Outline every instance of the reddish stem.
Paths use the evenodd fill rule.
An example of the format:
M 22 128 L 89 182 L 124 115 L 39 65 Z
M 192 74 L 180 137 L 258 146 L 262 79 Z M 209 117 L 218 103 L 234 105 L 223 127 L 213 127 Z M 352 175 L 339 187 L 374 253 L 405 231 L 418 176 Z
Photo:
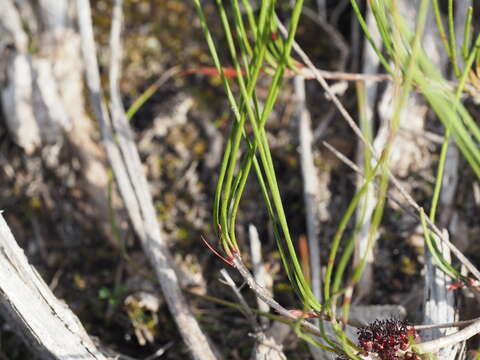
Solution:
M 202 235 L 201 238 L 205 245 L 218 257 L 226 263 L 230 265 L 230 266 L 234 266 L 234 264 L 232 258 L 233 257 L 226 258 L 219 253 Z M 236 252 L 235 249 L 234 252 Z

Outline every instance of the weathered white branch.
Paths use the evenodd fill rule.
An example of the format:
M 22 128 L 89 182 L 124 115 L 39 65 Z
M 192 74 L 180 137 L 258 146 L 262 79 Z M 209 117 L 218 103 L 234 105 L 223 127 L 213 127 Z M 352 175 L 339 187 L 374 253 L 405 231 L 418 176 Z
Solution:
M 321 301 L 321 291 L 322 287 L 321 278 L 321 268 L 319 242 L 319 231 L 320 223 L 319 208 L 320 196 L 318 193 L 320 187 L 316 168 L 314 164 L 314 158 L 312 149 L 313 141 L 313 136 L 311 128 L 311 121 L 310 114 L 306 106 L 305 82 L 301 76 L 294 77 L 294 85 L 299 125 L 300 159 L 303 183 L 303 192 L 306 215 L 307 233 L 310 263 L 310 269 L 312 289 L 315 296 Z
M 312 290 L 315 297 L 321 301 L 322 297 L 321 259 L 319 242 L 320 220 L 319 208 L 321 201 L 319 192 L 320 190 L 320 185 L 316 168 L 314 164 L 314 158 L 312 149 L 313 141 L 313 136 L 311 126 L 311 117 L 307 107 L 305 85 L 305 79 L 297 75 L 294 79 L 294 86 L 299 127 L 300 159 L 302 173 L 303 187 L 303 193 L 306 216 L 309 262 L 310 266 L 310 273 Z M 327 352 L 312 344 L 308 344 L 309 349 L 315 360 L 320 360 L 328 358 Z M 314 319 L 314 323 L 318 326 L 318 319 Z
M 263 360 L 267 359 L 272 360 L 287 360 L 282 350 L 282 345 L 276 343 L 274 338 L 266 334 L 256 318 L 255 315 L 248 305 L 240 291 L 226 270 L 222 268 L 221 274 L 225 280 L 225 282 L 232 290 L 242 306 L 243 312 L 255 332 L 254 335 L 256 339 L 255 345 L 252 352 L 251 360 Z
M 112 116 L 111 122 L 103 99 L 92 27 L 90 6 L 88 0 L 77 0 L 78 19 L 82 40 L 82 48 L 86 66 L 87 82 L 95 115 L 100 125 L 108 156 L 114 172 L 122 196 L 134 228 L 142 243 L 144 250 L 156 272 L 157 277 L 170 310 L 184 340 L 191 352 L 192 358 L 200 360 L 213 360 L 217 359 L 211 344 L 201 330 L 198 323 L 191 312 L 179 286 L 179 281 L 173 267 L 173 260 L 161 232 L 161 228 L 158 221 L 148 185 L 132 133 L 125 114 L 119 91 L 118 84 L 120 75 L 121 53 L 120 32 L 121 34 L 122 1 L 118 0 L 114 3 L 111 40 L 110 89 Z M 114 130 L 117 142 L 113 137 Z
M 258 232 L 256 228 L 253 224 L 250 224 L 249 227 L 250 251 L 253 271 L 253 275 L 256 282 L 262 287 L 267 288 L 267 281 L 266 277 L 270 275 L 265 270 L 262 258 L 262 252 L 261 243 L 259 237 Z M 266 303 L 257 298 L 258 309 L 265 312 L 269 312 L 270 308 Z M 268 325 L 268 319 L 264 318 L 261 318 L 262 325 Z M 270 283 L 272 282 L 270 277 L 269 282 Z
M 480 332 L 480 320 L 453 334 L 430 341 L 421 343 L 415 346 L 418 350 L 424 353 L 429 353 L 436 352 L 442 348 L 454 345 L 463 341 L 465 341 L 476 335 Z
M 457 313 L 455 303 L 455 293 L 447 288 L 452 282 L 449 276 L 435 266 L 432 256 L 426 249 L 425 256 L 425 279 L 424 302 L 424 323 L 432 324 L 452 322 L 456 320 Z M 444 329 L 430 329 L 426 330 L 421 333 L 424 340 L 429 340 L 456 332 L 456 328 L 446 328 Z M 441 349 L 438 358 L 441 360 L 455 359 L 457 353 L 461 349 L 457 346 L 452 346 Z M 444 243 L 439 243 L 439 249 L 446 260 L 450 262 L 450 252 Z M 448 231 L 444 232 L 448 237 Z
M 449 291 L 448 287 L 452 284 L 452 279 L 435 266 L 430 250 L 425 249 L 425 261 L 424 322 L 432 324 L 453 322 L 459 318 L 459 310 L 456 298 L 456 292 Z M 441 186 L 441 196 L 439 200 L 439 225 L 447 227 L 452 223 L 452 218 L 455 211 L 454 206 L 459 174 L 458 170 L 460 157 L 459 151 L 454 142 L 450 142 L 447 148 L 445 166 Z M 461 53 L 459 45 L 462 43 L 465 26 L 466 12 L 472 1 L 467 0 L 457 2 L 455 12 L 455 29 L 457 44 L 458 63 L 462 64 Z M 448 57 L 445 51 L 440 50 L 443 46 L 437 34 L 427 31 L 429 45 L 438 55 L 437 65 L 444 74 L 448 74 Z M 447 360 L 461 358 L 465 344 L 458 343 L 440 348 L 437 355 L 438 360 Z M 457 332 L 456 327 L 440 329 L 429 329 L 422 332 L 422 337 L 425 341 L 439 338 Z M 446 261 L 451 262 L 450 250 L 443 243 L 439 243 L 439 249 Z M 432 13 L 428 20 L 433 26 L 434 20 Z M 449 238 L 449 232 L 444 228 L 445 238 Z
M 366 258 L 366 263 L 362 275 L 356 288 L 356 294 L 355 301 L 359 301 L 362 297 L 371 293 L 373 282 L 373 248 L 367 253 L 368 246 L 369 232 L 371 224 L 371 217 L 378 199 L 377 198 L 372 184 L 369 184 L 367 189 L 359 204 L 356 214 L 356 218 L 358 230 L 355 244 L 354 261 L 354 266 L 361 262 L 363 258 Z M 364 96 L 364 109 L 360 110 L 364 112 L 363 129 L 365 133 L 374 134 L 374 108 L 377 97 L 377 93 L 378 83 L 374 82 L 364 83 L 364 95 L 360 91 L 356 96 Z M 362 69 L 364 74 L 374 75 L 378 72 L 379 62 L 378 57 L 370 43 L 364 38 L 363 57 L 363 62 Z M 367 2 L 366 7 L 366 16 L 367 24 L 373 40 L 381 49 L 381 37 L 374 18 L 371 7 Z M 366 151 L 365 145 L 360 140 L 357 144 L 358 150 L 356 160 L 359 167 L 363 168 L 364 166 Z M 359 189 L 363 186 L 363 179 L 358 175 L 356 187 Z
M 70 360 L 84 359 L 89 360 L 108 360 L 105 356 L 99 351 L 90 339 L 76 315 L 72 313 L 66 304 L 56 298 L 47 285 L 36 271 L 29 263 L 23 251 L 16 242 L 2 215 L 0 215 L 0 312 L 7 321 L 22 337 L 31 347 L 39 358 L 49 360 L 53 359 Z

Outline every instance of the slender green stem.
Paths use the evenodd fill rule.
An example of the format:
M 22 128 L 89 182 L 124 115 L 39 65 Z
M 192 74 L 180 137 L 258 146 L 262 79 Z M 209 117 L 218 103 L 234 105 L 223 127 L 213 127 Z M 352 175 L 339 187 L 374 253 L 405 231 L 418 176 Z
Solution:
M 449 144 L 450 135 L 450 131 L 448 128 L 445 133 L 445 138 L 443 143 L 441 149 L 439 164 L 437 171 L 436 181 L 433 195 L 432 200 L 429 218 L 432 222 L 436 222 L 435 221 L 436 212 L 441 191 L 442 183 L 443 176 L 446 162 L 446 157 Z
M 442 254 L 438 249 L 436 243 L 432 239 L 433 234 L 429 231 L 426 222 L 426 217 L 422 208 L 420 213 L 422 226 L 423 227 L 425 240 L 430 253 L 434 259 L 438 267 L 449 276 L 454 279 L 457 279 L 461 277 L 457 270 L 454 269 L 444 258 Z
M 240 39 L 240 43 L 242 47 L 242 53 L 246 53 L 250 58 L 252 55 L 252 49 L 248 40 L 248 37 L 243 20 L 238 2 L 238 0 L 232 0 L 233 13 L 235 18 L 236 30 L 238 38 Z
M 469 53 L 471 38 L 471 23 L 473 12 L 473 7 L 470 6 L 467 11 L 463 40 L 462 51 L 462 57 L 464 62 L 466 62 L 468 57 Z
M 450 44 L 451 56 L 451 60 L 453 67 L 454 72 L 458 78 L 460 75 L 460 70 L 458 65 L 457 52 L 457 48 L 455 32 L 454 14 L 453 7 L 453 0 L 449 0 L 448 3 L 448 18 L 449 32 Z
M 446 51 L 450 59 L 452 60 L 452 54 L 449 41 L 444 28 L 443 24 L 441 11 L 438 2 L 438 0 L 434 0 L 432 1 L 433 5 L 435 18 L 439 35 Z
M 352 216 L 357 208 L 359 202 L 368 189 L 369 185 L 373 179 L 377 169 L 375 169 L 372 173 L 369 178 L 366 179 L 364 184 L 355 195 L 351 201 L 340 222 L 335 235 L 333 239 L 326 269 L 324 280 L 324 297 L 325 301 L 329 300 L 331 295 L 331 291 L 330 286 L 333 269 L 335 261 L 336 254 L 337 254 L 341 239 L 346 228 Z
M 367 25 L 363 16 L 359 8 L 356 0 L 351 0 L 351 4 L 358 20 L 361 27 L 367 39 L 374 50 L 383 66 L 388 73 L 392 74 L 392 70 L 388 62 L 380 50 L 375 43 L 371 35 Z

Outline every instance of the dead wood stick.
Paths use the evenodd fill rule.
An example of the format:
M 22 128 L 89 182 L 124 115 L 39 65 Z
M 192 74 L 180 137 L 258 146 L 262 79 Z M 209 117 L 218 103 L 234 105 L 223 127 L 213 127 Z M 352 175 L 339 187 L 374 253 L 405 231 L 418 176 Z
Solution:
M 436 352 L 441 349 L 445 347 L 451 346 L 466 340 L 480 333 L 480 321 L 477 321 L 472 324 L 457 332 L 437 339 L 419 344 L 416 345 L 415 348 L 423 353 L 429 353 Z
M 320 228 L 320 209 L 321 197 L 319 193 L 321 188 L 316 168 L 314 164 L 314 157 L 312 148 L 313 142 L 313 135 L 311 127 L 311 118 L 310 113 L 307 107 L 305 84 L 305 80 L 300 76 L 294 77 L 294 88 L 296 100 L 297 114 L 299 130 L 298 132 L 300 147 L 300 159 L 303 184 L 303 194 L 305 206 L 307 230 L 308 248 L 310 271 L 310 281 L 313 293 L 320 302 L 322 301 L 322 285 L 319 236 Z M 308 344 L 311 354 L 315 360 L 320 360 L 328 358 L 326 351 L 312 344 Z M 314 318 L 313 323 L 318 326 L 319 320 Z
M 79 359 L 92 360 L 105 360 L 109 359 L 98 350 L 89 337 L 76 315 L 70 310 L 66 304 L 56 298 L 47 285 L 36 271 L 29 263 L 23 251 L 18 245 L 2 215 L 0 213 L 0 312 L 5 319 L 41 359 L 50 360 L 54 359 L 69 360 Z
M 291 312 L 279 304 L 265 288 L 257 284 L 255 280 L 238 255 L 234 255 L 232 259 L 235 267 L 239 272 L 246 282 L 249 287 L 253 290 L 257 297 L 263 301 L 276 311 L 280 315 L 288 320 L 295 322 L 296 321 L 301 321 L 302 328 L 303 327 L 311 333 L 320 336 L 322 335 L 320 329 L 316 326 L 306 321 L 302 320 Z
M 167 303 L 180 332 L 194 359 L 203 360 L 214 360 L 218 358 L 215 354 L 210 343 L 202 331 L 190 310 L 184 297 L 180 290 L 178 278 L 173 267 L 173 260 L 161 232 L 161 228 L 157 219 L 152 199 L 140 159 L 120 98 L 118 87 L 118 82 L 120 75 L 121 46 L 120 42 L 121 22 L 121 0 L 115 1 L 112 21 L 110 83 L 112 103 L 112 122 L 103 99 L 92 27 L 90 6 L 88 0 L 77 0 L 78 19 L 82 40 L 82 48 L 85 61 L 87 82 L 95 115 L 100 125 L 109 160 L 112 166 L 120 191 L 134 228 L 142 243 L 143 248 L 155 271 Z
M 252 223 L 249 226 L 250 252 L 251 258 L 253 271 L 253 275 L 256 282 L 261 286 L 265 288 L 269 288 L 267 285 L 267 276 L 268 278 L 268 283 L 271 284 L 272 280 L 270 276 L 266 271 L 263 263 L 261 243 L 259 237 L 258 232 L 256 228 Z M 267 304 L 258 298 L 257 297 L 258 310 L 265 312 L 269 312 L 270 308 Z M 263 326 L 267 326 L 269 322 L 267 318 L 262 317 L 260 320 Z
M 240 290 L 230 276 L 227 270 L 222 269 L 221 272 L 226 284 L 231 288 L 241 306 L 242 311 L 253 329 L 256 340 L 252 353 L 251 360 L 262 360 L 266 359 L 275 360 L 287 360 L 282 350 L 282 345 L 277 343 L 272 336 L 268 336 L 255 316 L 254 312 L 249 307 Z
M 303 194 L 305 206 L 308 244 L 308 248 L 310 263 L 310 272 L 312 288 L 314 294 L 320 302 L 322 298 L 322 286 L 319 239 L 320 223 L 319 207 L 320 199 L 320 195 L 318 192 L 320 188 L 317 170 L 314 164 L 314 157 L 312 148 L 313 140 L 313 136 L 311 128 L 311 122 L 310 113 L 307 108 L 304 80 L 299 76 L 294 78 L 295 93 L 297 100 L 297 108 L 299 127 L 300 159 L 303 183 Z
M 375 192 L 371 183 L 360 201 L 356 213 L 356 227 L 358 227 L 357 238 L 359 239 L 355 242 L 354 259 L 353 266 L 359 264 L 364 257 L 366 261 L 362 275 L 355 289 L 356 293 L 354 301 L 357 302 L 371 293 L 373 286 L 373 256 L 374 250 L 373 248 L 368 251 L 369 235 L 369 231 L 371 227 L 371 218 L 378 200 Z M 374 82 L 367 83 L 357 83 L 357 89 L 363 87 L 364 91 L 357 91 L 357 96 L 364 98 L 359 102 L 364 118 L 364 132 L 374 134 L 374 123 L 375 105 L 378 93 L 378 83 Z M 375 74 L 378 70 L 380 63 L 377 55 L 369 43 L 365 42 L 363 48 L 363 57 L 362 72 L 367 75 Z M 366 8 L 366 21 L 373 40 L 381 49 L 381 38 L 370 4 Z M 367 151 L 363 143 L 360 140 L 357 144 L 357 149 L 356 162 L 360 168 L 364 168 L 367 157 Z M 357 191 L 363 186 L 363 179 L 357 175 L 356 184 Z M 380 141 L 383 133 L 379 131 L 373 143 Z M 353 288 L 345 293 L 345 297 L 352 297 Z M 377 233 L 375 239 L 379 238 Z

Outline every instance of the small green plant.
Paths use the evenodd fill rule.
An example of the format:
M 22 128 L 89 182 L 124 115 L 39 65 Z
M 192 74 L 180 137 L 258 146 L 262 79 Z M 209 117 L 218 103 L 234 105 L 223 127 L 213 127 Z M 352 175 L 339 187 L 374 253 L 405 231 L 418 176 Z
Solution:
M 98 291 L 98 298 L 103 301 L 107 302 L 109 305 L 114 306 L 118 306 L 122 300 L 125 296 L 128 290 L 125 286 L 120 286 L 116 287 L 112 290 L 106 287 L 101 287 Z
M 413 84 L 416 90 L 422 94 L 445 128 L 445 137 L 441 148 L 434 192 L 431 202 L 429 220 L 434 223 L 436 218 L 446 160 L 448 144 L 453 140 L 458 147 L 476 175 L 480 178 L 480 151 L 478 147 L 480 140 L 480 129 L 460 100 L 462 95 L 466 92 L 466 86 L 476 87 L 475 73 L 471 68 L 480 57 L 480 35 L 471 45 L 471 20 L 473 8 L 469 8 L 465 22 L 464 40 L 461 49 L 460 55 L 464 65 L 463 70 L 458 63 L 457 49 L 453 10 L 453 0 L 448 0 L 448 36 L 444 29 L 440 7 L 437 0 L 432 1 L 436 22 L 445 50 L 452 64 L 458 83 L 455 89 L 451 86 L 425 52 L 418 44 L 421 37 L 420 24 L 425 21 L 429 8 L 430 1 L 426 0 L 421 1 L 418 13 L 417 29 L 414 33 L 408 28 L 394 1 L 387 0 L 371 2 L 371 8 L 377 23 L 383 44 L 386 50 L 386 56 L 380 51 L 373 41 L 370 33 L 356 1 L 350 0 L 367 38 L 375 50 L 385 70 L 395 77 L 400 69 L 400 85 L 404 88 L 409 84 Z M 443 258 L 427 225 L 423 210 L 420 214 L 425 232 L 425 241 L 438 266 L 452 278 L 466 281 L 455 268 Z M 395 64 L 397 71 L 393 70 L 390 64 Z
M 262 1 L 260 8 L 255 14 L 251 5 L 247 0 L 242 2 L 247 14 L 247 23 L 244 22 L 238 1 L 231 1 L 234 24 L 232 28 L 222 1 L 217 1 L 220 17 L 227 40 L 227 45 L 236 75 L 233 79 L 238 87 L 240 95 L 236 96 L 232 90 L 231 79 L 226 76 L 216 48 L 215 42 L 207 24 L 200 1 L 194 0 L 216 70 L 220 75 L 234 117 L 220 170 L 214 204 L 214 222 L 224 251 L 229 257 L 240 252 L 235 237 L 235 223 L 238 209 L 252 165 L 258 180 L 272 224 L 282 260 L 288 276 L 297 293 L 308 307 L 321 311 L 321 306 L 314 296 L 303 274 L 292 242 L 278 185 L 265 129 L 265 125 L 279 94 L 285 69 L 291 64 L 290 57 L 294 37 L 302 6 L 302 1 L 297 1 L 292 12 L 289 34 L 285 42 L 279 37 L 271 35 L 278 33 L 275 10 L 275 1 Z M 268 92 L 263 104 L 256 92 L 256 84 L 262 69 L 266 69 L 267 65 L 271 67 L 272 75 Z M 244 158 L 239 160 L 238 155 L 242 140 L 246 149 Z M 246 130 L 247 120 L 254 133 L 250 135 Z
M 465 63 L 464 70 L 457 63 L 455 38 L 451 22 L 449 22 L 449 39 L 441 27 L 441 20 L 437 22 L 459 83 L 454 90 L 421 48 L 430 0 L 421 0 L 414 30 L 408 27 L 395 2 L 390 0 L 368 1 L 379 29 L 385 53 L 375 45 L 357 1 L 351 0 L 351 4 L 367 38 L 374 48 L 382 64 L 394 83 L 396 96 L 394 101 L 388 141 L 380 153 L 376 154 L 368 137 L 362 137 L 361 130 L 357 133 L 368 149 L 369 165 L 365 167 L 364 180 L 341 219 L 331 243 L 323 283 L 323 300 L 317 299 L 303 273 L 290 234 L 265 127 L 279 95 L 286 70 L 300 73 L 291 54 L 303 4 L 302 0 L 294 2 L 289 19 L 289 27 L 284 37 L 280 36 L 275 0 L 263 0 L 256 11 L 248 0 L 241 0 L 244 12 L 240 11 L 239 0 L 216 1 L 229 55 L 228 63 L 233 64 L 233 72 L 219 56 L 218 46 L 209 28 L 200 0 L 192 0 L 196 8 L 216 71 L 220 76 L 232 113 L 232 120 L 219 173 L 214 202 L 214 225 L 228 263 L 240 254 L 235 232 L 236 216 L 252 166 L 261 190 L 284 268 L 291 284 L 304 308 L 303 314 L 320 318 L 321 342 L 303 331 L 298 320 L 295 326 L 296 333 L 307 341 L 327 350 L 352 359 L 359 359 L 363 351 L 345 334 L 344 325 L 348 320 L 351 299 L 350 295 L 361 277 L 367 261 L 366 256 L 354 266 L 352 257 L 356 238 L 354 234 L 345 241 L 344 234 L 370 184 L 376 183 L 377 201 L 371 220 L 366 255 L 372 249 L 382 220 L 390 178 L 389 157 L 400 123 L 400 117 L 410 93 L 415 90 L 421 93 L 446 129 L 445 141 L 442 147 L 434 194 L 428 219 L 420 206 L 416 206 L 424 226 L 426 242 L 439 267 L 450 276 L 461 281 L 467 280 L 441 254 L 430 230 L 434 223 L 446 157 L 446 147 L 451 140 L 455 141 L 474 173 L 480 176 L 480 130 L 460 100 L 465 88 L 474 61 L 480 57 L 480 36 L 476 39 L 474 47 L 470 45 L 470 10 L 461 54 Z M 377 332 L 404 330 L 406 326 L 390 322 L 377 324 L 359 334 L 365 338 Z M 405 357 L 409 353 L 405 333 L 401 342 L 394 344 L 382 359 L 400 359 L 398 351 Z M 261 71 L 270 76 L 267 96 L 263 100 L 255 90 Z M 386 347 L 393 337 L 389 335 L 383 344 L 373 337 L 371 346 Z M 329 319 L 334 333 L 327 333 L 323 319 Z M 341 304 L 343 308 L 341 321 L 337 320 L 337 309 Z M 436 18 L 439 14 L 437 1 L 433 1 Z M 449 0 L 449 20 L 452 16 L 452 0 Z M 466 259 L 456 252 L 462 262 L 466 263 Z M 469 265 L 469 269 L 475 274 L 475 267 Z M 230 18 L 225 6 L 230 6 Z

